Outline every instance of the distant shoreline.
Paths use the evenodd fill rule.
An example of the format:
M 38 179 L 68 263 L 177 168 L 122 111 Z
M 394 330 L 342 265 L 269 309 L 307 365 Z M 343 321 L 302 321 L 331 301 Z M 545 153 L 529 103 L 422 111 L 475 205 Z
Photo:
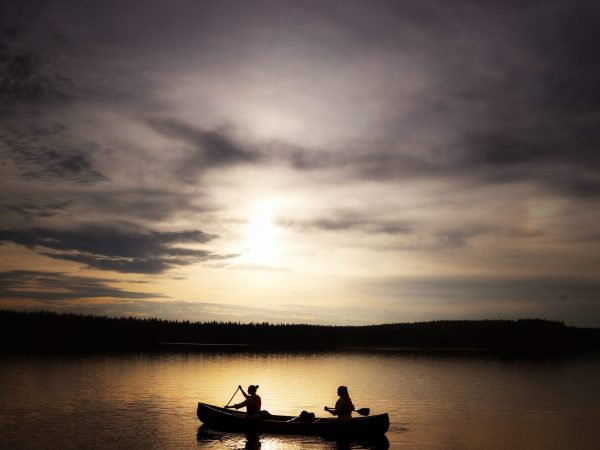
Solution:
M 504 320 L 462 320 L 388 324 L 361 326 L 335 326 L 253 323 L 168 321 L 158 319 L 121 318 L 48 312 L 22 312 L 11 310 L 0 310 L 0 354 L 51 353 L 85 353 L 148 350 L 199 349 L 240 350 L 244 349 L 339 351 L 466 352 L 535 355 L 568 355 L 600 351 L 600 328 L 582 328 L 567 326 L 561 322 L 538 319 Z
M 345 346 L 329 347 L 335 351 L 355 351 L 359 352 L 370 351 L 393 352 L 420 352 L 443 353 L 447 352 L 466 353 L 477 353 L 484 352 L 486 349 L 471 347 L 419 347 L 415 346 L 409 347 L 391 347 Z M 166 348 L 215 349 L 263 349 L 276 348 L 280 349 L 283 347 L 263 344 L 227 343 L 208 343 L 186 342 L 158 342 L 157 346 Z M 298 347 L 291 347 L 293 349 Z

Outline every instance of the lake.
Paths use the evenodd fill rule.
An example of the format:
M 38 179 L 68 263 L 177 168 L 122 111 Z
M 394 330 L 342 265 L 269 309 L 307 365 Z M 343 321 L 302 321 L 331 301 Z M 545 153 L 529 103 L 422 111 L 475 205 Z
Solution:
M 384 448 L 412 450 L 450 449 L 597 449 L 600 438 L 600 357 L 587 357 L 539 360 L 503 359 L 474 355 L 395 352 L 270 353 L 217 351 L 195 352 L 186 351 L 115 355 L 34 357 L 12 357 L 0 359 L 0 440 L 2 448 L 27 449 L 35 448 L 224 449 L 357 449 Z M 335 405 L 337 385 L 347 385 L 356 408 L 369 407 L 372 414 L 389 412 L 391 425 L 385 439 L 373 442 L 336 442 L 314 437 L 288 437 L 265 435 L 253 438 L 234 433 L 213 432 L 202 427 L 195 413 L 198 400 L 224 407 L 239 385 L 259 384 L 263 408 L 273 413 L 296 415 L 304 410 L 326 417 L 323 405 Z M 238 392 L 233 403 L 243 400 Z

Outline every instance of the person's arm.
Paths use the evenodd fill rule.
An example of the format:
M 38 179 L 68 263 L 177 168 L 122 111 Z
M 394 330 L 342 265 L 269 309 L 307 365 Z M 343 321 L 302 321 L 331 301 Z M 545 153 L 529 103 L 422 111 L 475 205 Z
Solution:
M 239 386 L 238 386 L 243 396 L 247 399 L 249 397 L 247 393 L 245 392 L 241 386 L 240 384 Z
M 335 416 L 337 414 L 335 410 L 335 408 L 331 408 L 327 406 L 326 407 L 325 405 L 324 410 L 329 412 L 330 413 Z
M 233 408 L 238 409 L 247 405 L 248 400 L 246 400 L 241 403 L 227 406 L 226 409 L 231 409 Z

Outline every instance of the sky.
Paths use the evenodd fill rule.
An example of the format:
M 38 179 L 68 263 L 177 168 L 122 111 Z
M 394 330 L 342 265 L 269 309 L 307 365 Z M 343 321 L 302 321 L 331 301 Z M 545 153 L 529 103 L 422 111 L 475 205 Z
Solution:
M 365 324 L 438 320 L 543 318 L 580 326 L 600 326 L 600 5 L 597 1 L 333 0 L 16 1 L 6 0 L 0 6 L 0 308 L 203 321 L 339 324 Z

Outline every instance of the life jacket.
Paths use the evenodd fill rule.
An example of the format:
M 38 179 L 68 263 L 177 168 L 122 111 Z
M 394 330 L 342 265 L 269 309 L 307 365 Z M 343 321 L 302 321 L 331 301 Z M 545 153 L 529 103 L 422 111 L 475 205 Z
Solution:
M 261 400 L 260 396 L 255 394 L 256 395 L 252 395 L 248 396 L 247 401 L 247 413 L 250 414 L 255 414 L 260 412 L 261 408 Z

